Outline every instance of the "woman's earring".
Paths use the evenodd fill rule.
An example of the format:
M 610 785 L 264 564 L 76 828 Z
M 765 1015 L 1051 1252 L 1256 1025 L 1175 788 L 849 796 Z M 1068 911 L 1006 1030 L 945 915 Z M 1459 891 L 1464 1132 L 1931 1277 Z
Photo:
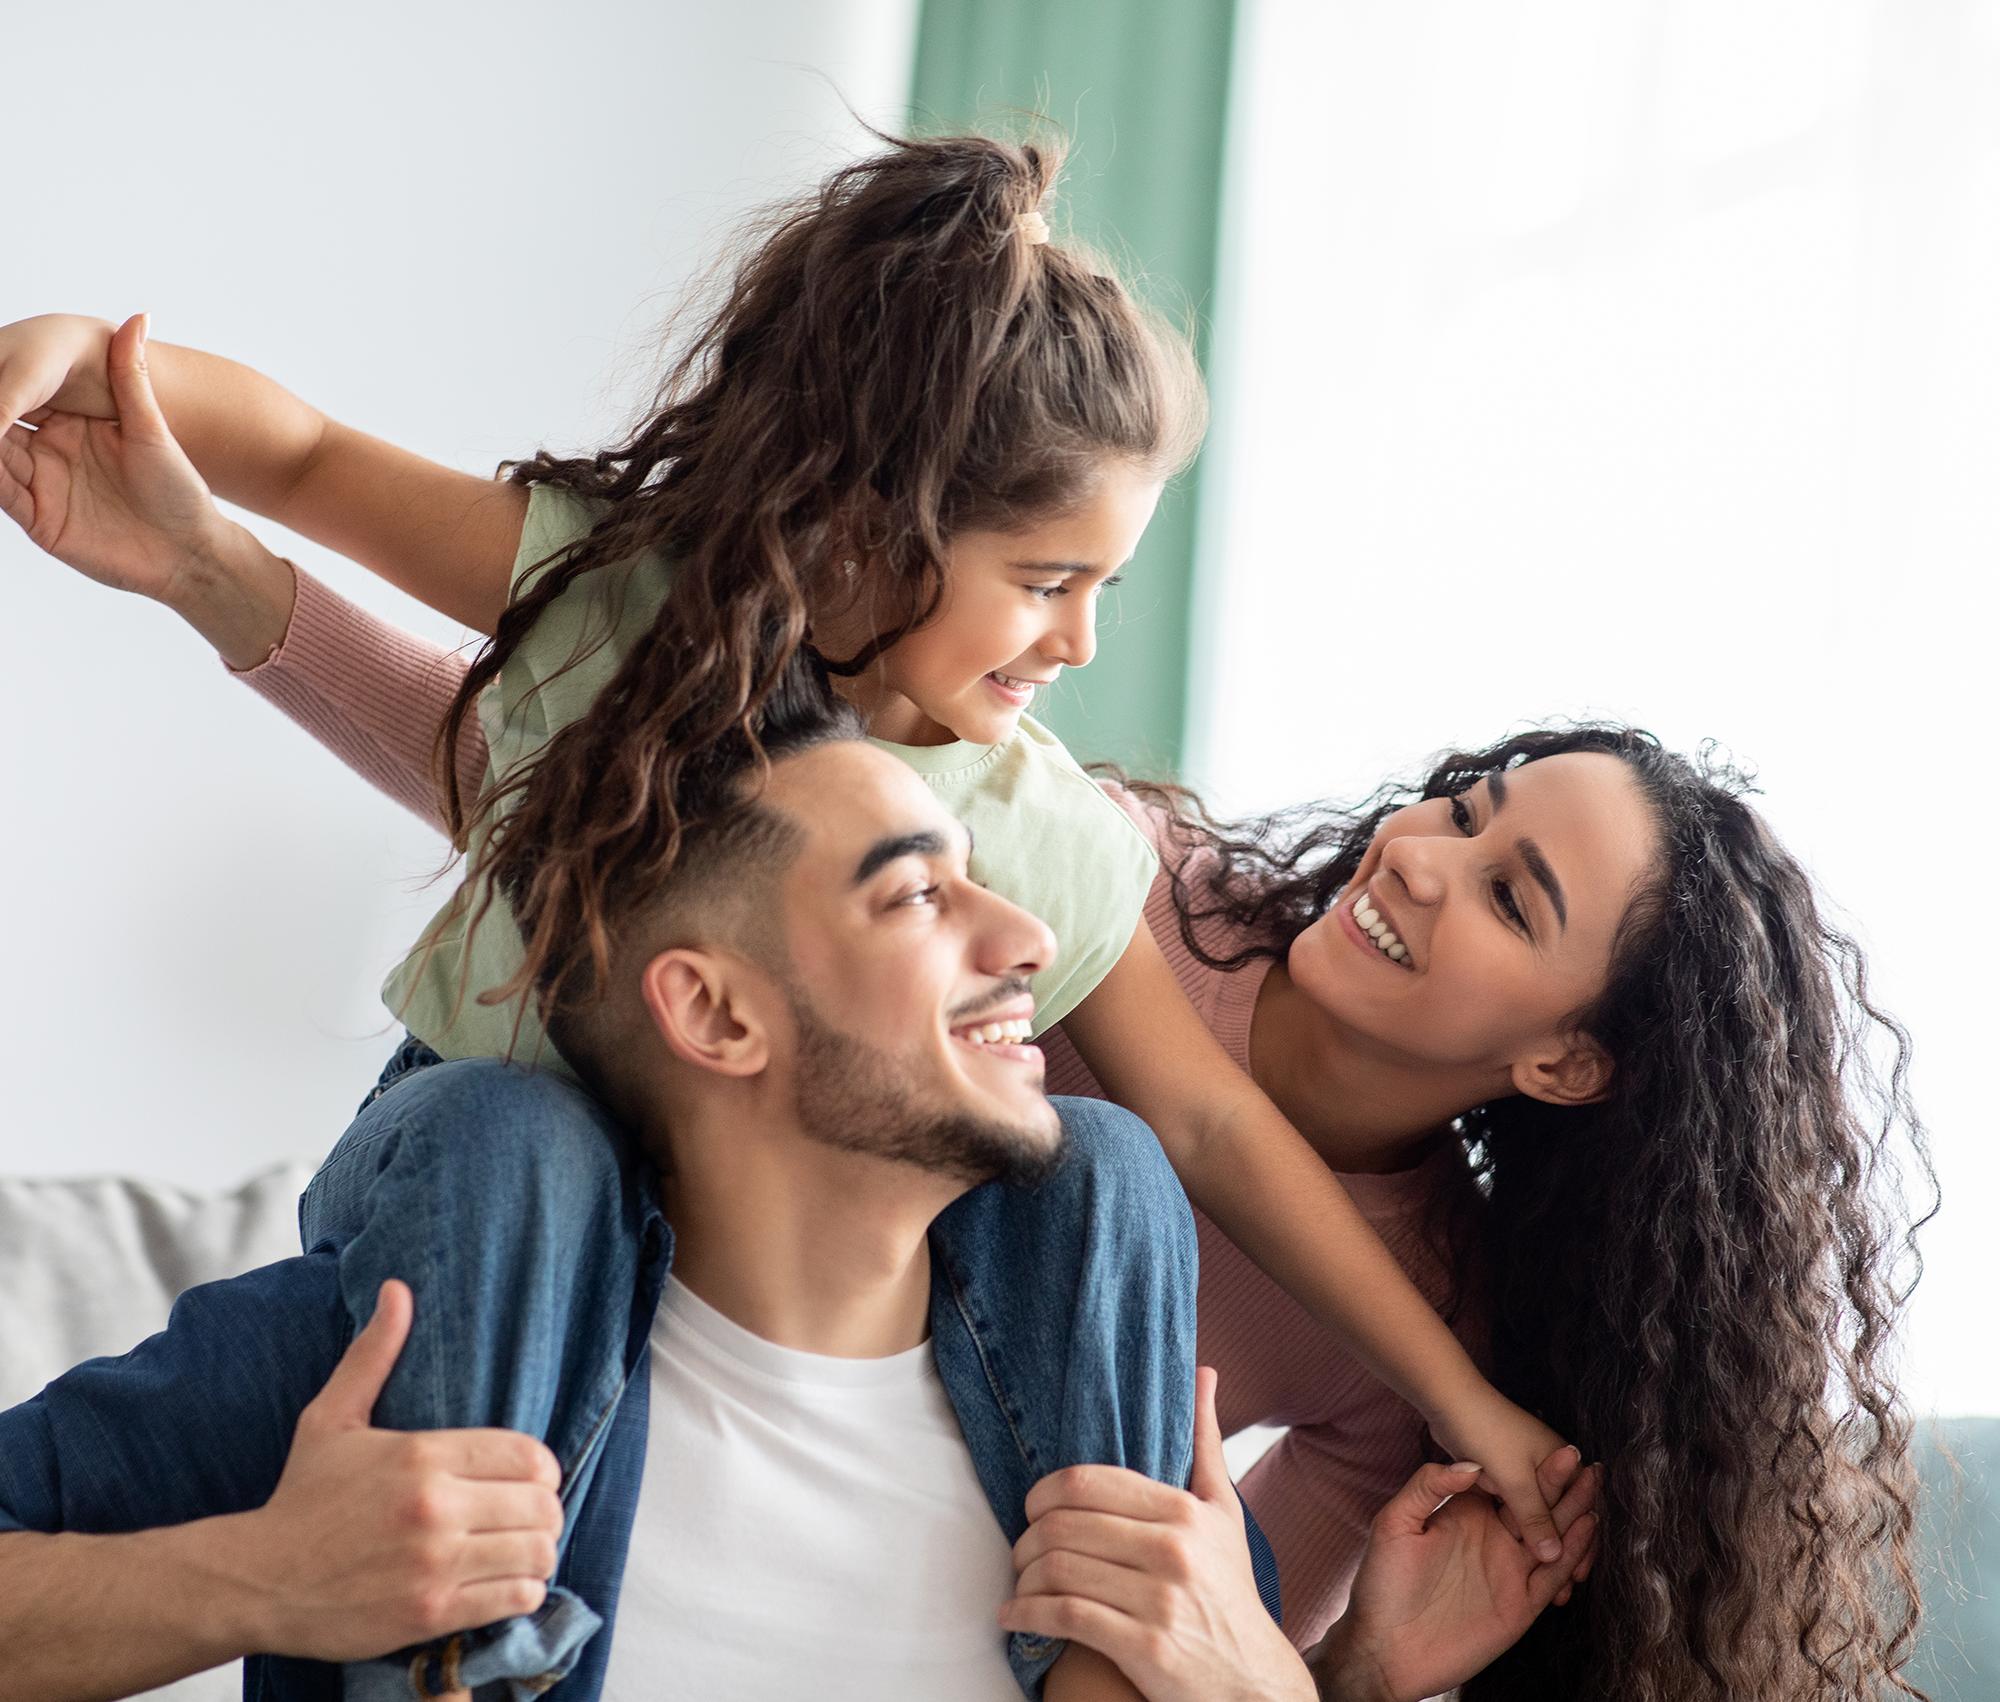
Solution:
M 858 570 L 858 564 L 855 560 L 849 559 L 842 562 L 841 566 L 843 575 L 848 578 L 853 578 Z

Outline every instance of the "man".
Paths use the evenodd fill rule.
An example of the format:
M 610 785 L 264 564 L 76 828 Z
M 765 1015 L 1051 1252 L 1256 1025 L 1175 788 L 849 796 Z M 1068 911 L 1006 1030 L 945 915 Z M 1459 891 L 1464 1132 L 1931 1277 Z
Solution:
M 393 1285 L 343 1360 L 342 1252 L 329 1248 L 183 1297 L 169 1330 L 121 1361 L 93 1362 L 0 1419 L 0 1630 L 13 1697 L 119 1695 L 252 1650 L 248 1694 L 289 1700 L 339 1695 L 338 1661 L 518 1614 L 498 1640 L 450 1644 L 396 1679 L 405 1694 L 532 1694 L 544 1675 L 518 1664 L 522 1647 L 564 1646 L 574 1665 L 546 1693 L 566 1701 L 596 1696 L 1010 1696 L 1047 1674 L 1048 1697 L 1133 1696 L 1125 1676 L 1089 1648 L 999 1632 L 1029 1486 L 1055 1462 L 1037 1456 L 1038 1407 L 1094 1398 L 1108 1415 L 1112 1460 L 1170 1484 L 1188 1478 L 1194 1261 L 1187 1208 L 1144 1128 L 1110 1107 L 1072 1108 L 1066 1129 L 1041 1093 L 1039 1054 L 1011 1039 L 1050 941 L 1042 925 L 967 879 L 965 836 L 909 770 L 826 716 L 766 730 L 773 763 L 761 791 L 737 775 L 614 958 L 605 994 L 568 1015 L 557 1039 L 638 1134 L 661 1174 L 631 1164 L 633 1372 L 600 1417 L 609 1431 L 590 1482 L 573 1486 L 557 1581 L 555 1474 L 545 1449 L 506 1431 L 390 1436 L 365 1420 L 411 1321 L 408 1296 Z M 1071 1362 L 1072 1387 L 1021 1387 L 988 1350 L 1106 1305 L 1147 1324 Z M 1232 1656 L 1243 1695 L 1315 1695 L 1314 1683 L 1265 1617 Z M 491 1063 L 432 1064 L 395 1083 L 371 1111 L 402 1128 L 420 1122 L 427 1095 L 475 1093 Z M 970 1314 L 962 1277 L 932 1257 L 932 1226 L 950 1212 L 957 1256 L 988 1260 L 979 1289 L 1033 1300 L 1019 1320 Z M 1360 1627 L 1321 1676 L 1388 1695 L 1396 1634 Z M 440 1217 L 478 1213 L 479 1177 L 439 1180 Z M 1193 1669 L 1150 1644 L 1149 1692 L 1163 1697 Z M 1243 1530 L 1208 1449 L 1195 1488 Z M 1418 1514 L 1391 1554 L 1444 1553 Z

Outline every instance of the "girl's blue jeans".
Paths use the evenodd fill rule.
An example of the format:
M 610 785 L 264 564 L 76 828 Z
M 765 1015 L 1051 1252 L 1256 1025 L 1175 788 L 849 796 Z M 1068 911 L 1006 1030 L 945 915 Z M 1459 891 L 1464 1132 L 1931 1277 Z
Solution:
M 409 1038 L 300 1200 L 303 1246 L 338 1249 L 341 1294 L 356 1330 L 370 1317 L 382 1280 L 400 1277 L 414 1290 L 413 1330 L 376 1408 L 376 1423 L 401 1430 L 500 1426 L 542 1437 L 561 1463 L 563 1500 L 572 1527 L 629 1376 L 643 1372 L 651 1309 L 640 1302 L 643 1228 L 657 1182 L 629 1140 L 589 1095 L 559 1077 L 486 1060 L 445 1061 Z M 1025 1527 L 1021 1501 L 1040 1475 L 1073 1463 L 1111 1463 L 1184 1485 L 1191 1465 L 1196 1254 L 1189 1207 L 1156 1142 L 1134 1117 L 1102 1101 L 1057 1099 L 1071 1157 L 1038 1188 L 978 1187 L 941 1214 L 931 1233 L 936 1292 L 950 1295 L 950 1329 L 934 1328 L 934 1348 L 973 1458 L 1011 1540 Z M 558 1589 L 537 1615 L 480 1632 L 460 1669 L 524 1699 L 569 1665 L 599 1622 L 590 1607 Z M 348 1669 L 350 1699 L 412 1695 L 408 1654 Z M 1277 1582 L 1267 1546 L 1251 1520 L 1251 1548 L 1274 1615 Z M 1015 1667 L 1025 1682 L 1053 1656 L 1015 1641 Z

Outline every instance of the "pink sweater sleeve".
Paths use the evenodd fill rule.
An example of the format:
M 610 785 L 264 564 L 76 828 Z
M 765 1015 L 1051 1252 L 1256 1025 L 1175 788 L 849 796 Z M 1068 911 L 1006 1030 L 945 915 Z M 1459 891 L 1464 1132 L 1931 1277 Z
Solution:
M 257 667 L 233 672 L 363 778 L 443 832 L 441 800 L 433 766 L 435 738 L 469 665 L 462 655 L 419 638 L 354 605 L 295 566 L 296 600 L 290 624 L 281 645 Z M 462 794 L 470 799 L 483 787 L 488 755 L 486 738 L 476 716 L 466 718 L 453 757 Z

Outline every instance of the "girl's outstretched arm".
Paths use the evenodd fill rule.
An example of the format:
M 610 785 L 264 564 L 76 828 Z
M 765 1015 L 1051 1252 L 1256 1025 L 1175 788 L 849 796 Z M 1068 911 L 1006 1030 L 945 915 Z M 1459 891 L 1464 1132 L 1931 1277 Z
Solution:
M 1561 1553 L 1560 1537 L 1537 1482 L 1537 1468 L 1564 1440 L 1494 1389 L 1375 1234 L 1326 1164 L 1214 1039 L 1186 998 L 1143 920 L 1120 961 L 1063 1024 L 1080 1055 L 1110 1096 L 1152 1125 L 1191 1200 L 1326 1327 L 1341 1335 L 1372 1369 L 1424 1416 L 1441 1444 L 1460 1459 L 1480 1462 L 1485 1485 L 1505 1500 L 1532 1552 L 1547 1560 Z
M 343 425 L 246 366 L 196 350 L 155 342 L 148 346 L 153 387 L 168 427 L 215 494 L 358 561 L 435 609 L 489 634 L 506 604 L 527 501 L 526 488 L 453 470 Z M 21 420 L 38 425 L 46 410 L 101 421 L 119 417 L 110 375 L 111 323 L 81 316 L 49 314 L 0 327 L 0 431 Z

